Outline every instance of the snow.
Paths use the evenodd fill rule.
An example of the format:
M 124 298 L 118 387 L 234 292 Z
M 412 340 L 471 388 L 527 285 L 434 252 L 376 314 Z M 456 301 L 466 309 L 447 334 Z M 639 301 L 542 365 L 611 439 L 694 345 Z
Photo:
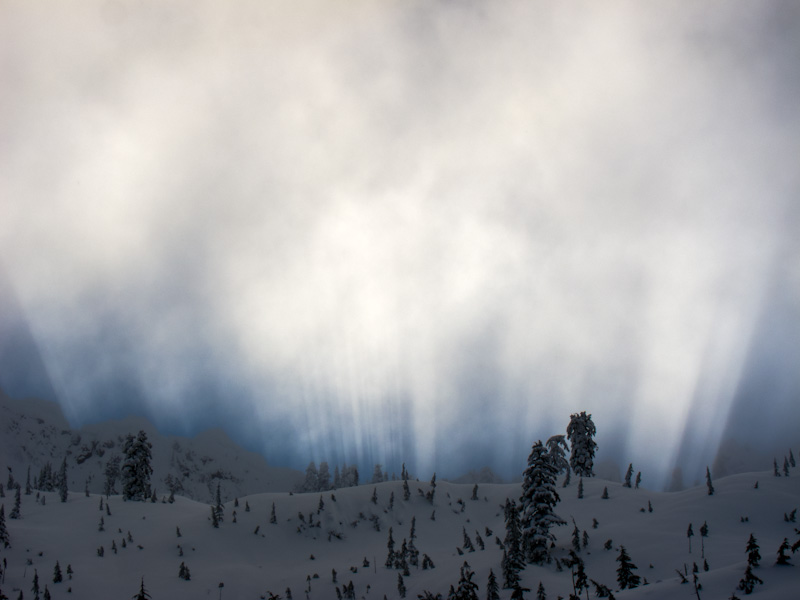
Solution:
M 397 598 L 398 571 L 384 567 L 389 526 L 399 550 L 415 516 L 420 563 L 404 581 L 410 599 L 426 590 L 446 596 L 449 586 L 457 584 L 462 563 L 468 560 L 483 598 L 490 568 L 501 582 L 501 550 L 494 537 L 504 538 L 503 506 L 507 498 L 520 499 L 520 483 L 478 483 L 478 500 L 471 500 L 474 484 L 438 481 L 433 505 L 425 497 L 431 483 L 410 480 L 411 500 L 403 501 L 402 480 L 319 493 L 293 494 L 289 492 L 303 476 L 270 478 L 273 467 L 253 461 L 221 431 L 213 431 L 191 440 L 163 437 L 151 428 L 156 482 L 175 466 L 170 459 L 172 443 L 210 459 L 207 464 L 237 472 L 240 482 L 223 481 L 224 519 L 217 530 L 210 525 L 210 474 L 197 459 L 187 485 L 198 499 L 177 495 L 174 503 L 124 502 L 120 496 L 109 497 L 110 516 L 100 508 L 101 495 L 84 496 L 82 478 L 97 468 L 97 456 L 78 464 L 74 458 L 87 440 L 103 440 L 138 431 L 141 422 L 116 421 L 81 430 L 82 441 L 73 445 L 74 432 L 61 433 L 58 411 L 46 403 L 15 403 L 3 398 L 0 413 L 3 436 L 0 472 L 12 465 L 16 480 L 24 482 L 26 461 L 50 460 L 57 469 L 67 450 L 71 493 L 66 503 L 60 503 L 57 492 L 44 492 L 45 505 L 23 494 L 20 520 L 8 518 L 14 499 L 9 489 L 2 500 L 12 547 L 0 550 L 8 566 L 2 591 L 15 600 L 21 591 L 30 599 L 33 574 L 37 569 L 43 591 L 46 582 L 53 599 L 107 600 L 132 598 L 142 578 L 153 599 L 191 598 L 258 599 L 291 588 L 295 600 L 336 598 L 331 572 L 335 568 L 339 587 L 353 581 L 357 598 Z M 681 585 L 676 571 L 698 564 L 701 599 L 727 599 L 734 593 L 746 567 L 746 542 L 752 532 L 761 547 L 762 562 L 755 572 L 765 583 L 755 588 L 754 598 L 781 600 L 797 598 L 800 581 L 798 566 L 775 566 L 776 550 L 785 537 L 793 544 L 800 536 L 797 523 L 786 522 L 783 515 L 800 506 L 800 473 L 793 469 L 790 477 L 773 477 L 770 464 L 765 470 L 714 479 L 715 494 L 709 497 L 705 484 L 676 493 L 624 488 L 620 483 L 596 477 L 584 479 L 584 499 L 577 499 L 577 476 L 566 489 L 557 484 L 561 500 L 554 509 L 569 522 L 553 529 L 557 539 L 553 555 L 564 559 L 571 547 L 572 519 L 589 534 L 589 547 L 580 551 L 589 577 L 611 588 L 617 598 L 667 600 L 696 597 L 691 583 Z M 549 598 L 570 597 L 572 580 L 567 570 L 559 572 L 554 564 L 528 565 L 520 575 L 531 599 L 541 580 Z M 616 571 L 619 544 L 624 545 L 648 586 L 617 592 Z M 711 570 L 703 571 L 700 529 L 707 522 L 710 535 L 701 541 Z M 477 550 L 459 554 L 465 529 Z M 56 560 L 65 574 L 63 583 L 53 584 L 52 580 Z M 191 581 L 178 578 L 181 561 L 190 569 Z M 436 568 L 422 571 L 422 554 L 430 556 Z M 248 482 L 242 463 L 260 477 Z M 268 523 L 273 502 L 276 508 L 277 524 Z M 476 530 L 485 541 L 485 551 L 477 548 Z M 692 523 L 691 553 L 685 530 Z M 75 571 L 72 581 L 66 578 L 67 564 Z M 510 598 L 511 591 L 500 589 L 501 599 Z M 129 531 L 134 541 L 121 547 Z M 158 483 L 160 499 L 167 491 Z M 600 498 L 607 486 L 610 499 Z M 102 516 L 105 531 L 97 531 Z M 394 508 L 387 508 L 393 491 Z M 602 547 L 611 538 L 612 550 Z M 370 501 L 377 489 L 377 505 Z M 105 556 L 96 555 L 101 545 Z

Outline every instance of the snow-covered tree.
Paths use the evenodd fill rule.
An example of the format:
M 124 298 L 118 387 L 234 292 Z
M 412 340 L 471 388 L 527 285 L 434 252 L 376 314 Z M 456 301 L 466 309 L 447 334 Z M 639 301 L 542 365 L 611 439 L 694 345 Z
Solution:
M 492 569 L 490 569 L 487 582 L 487 591 L 486 600 L 500 600 L 498 583 L 495 575 Z
M 624 546 L 620 545 L 620 552 L 616 560 L 619 564 L 617 571 L 617 579 L 620 589 L 637 588 L 641 580 L 641 577 L 632 572 L 637 569 L 636 565 L 631 562 L 631 558 L 628 554 Z
M 302 492 L 314 492 L 319 491 L 318 471 L 315 462 L 311 461 L 306 469 L 305 478 L 302 488 Z
M 133 600 L 150 600 L 151 596 L 144 586 L 143 578 L 142 578 L 139 592 L 133 597 Z
M 567 434 L 571 447 L 570 466 L 577 475 L 588 477 L 593 476 L 593 461 L 597 446 L 593 439 L 596 433 L 596 428 L 591 418 L 585 411 L 580 413 L 571 415 L 569 424 L 567 428 Z
M 707 466 L 706 479 L 707 491 L 708 495 L 713 495 L 715 490 L 714 489 L 712 482 L 710 471 L 710 470 Z
M 748 564 L 743 577 L 738 584 L 738 589 L 748 595 L 753 592 L 756 584 L 763 584 L 763 581 L 753 573 L 752 566 Z
M 790 557 L 786 553 L 790 548 L 788 538 L 784 538 L 777 552 L 778 556 L 776 560 L 776 565 L 790 565 Z
M 630 463 L 625 475 L 623 487 L 631 488 L 632 484 L 631 480 L 633 475 L 634 470 L 632 464 L 633 463 Z
M 567 455 L 569 448 L 564 435 L 552 435 L 546 442 L 546 448 L 551 457 L 557 475 L 569 471 L 570 467 Z
M 387 547 L 388 549 L 387 557 L 384 565 L 388 568 L 393 568 L 395 561 L 395 554 L 394 547 L 395 543 L 393 537 L 393 529 L 394 528 L 390 527 L 388 533 Z
M 641 472 L 637 472 L 637 475 L 635 481 L 635 489 L 639 489 L 640 484 L 642 479 L 641 474 Z
M 376 464 L 374 467 L 372 479 L 372 483 L 380 483 L 384 481 L 382 466 L 381 464 Z
M 747 543 L 746 551 L 748 555 L 747 561 L 750 566 L 754 567 L 758 567 L 761 558 L 760 553 L 760 549 L 756 539 L 752 533 L 751 533 Z
M 15 495 L 14 506 L 8 516 L 12 519 L 21 519 L 21 491 L 18 485 L 15 490 Z
M 10 540 L 7 529 L 5 521 L 5 514 L 4 505 L 0 503 L 0 542 L 2 542 L 4 548 L 8 548 L 10 545 Z
M 523 551 L 528 562 L 540 564 L 549 560 L 549 544 L 556 539 L 550 528 L 567 523 L 555 513 L 553 508 L 561 500 L 556 490 L 556 469 L 552 462 L 551 458 L 541 441 L 537 441 L 532 447 L 528 460 L 528 465 L 524 473 L 521 502 L 521 537 Z
M 128 435 L 123 449 L 125 458 L 122 468 L 123 490 L 123 499 L 128 500 L 145 501 L 149 499 L 151 494 L 150 479 L 153 471 L 151 465 L 151 454 L 152 444 L 148 442 L 146 433 L 141 429 L 137 436 Z
M 479 588 L 478 584 L 471 580 L 475 576 L 469 564 L 465 561 L 461 568 L 460 578 L 459 581 L 455 596 L 456 600 L 478 600 L 478 596 L 477 591 Z
M 103 493 L 108 497 L 111 495 L 118 493 L 115 487 L 116 483 L 120 476 L 120 457 L 116 454 L 106 462 L 104 470 L 104 489 Z

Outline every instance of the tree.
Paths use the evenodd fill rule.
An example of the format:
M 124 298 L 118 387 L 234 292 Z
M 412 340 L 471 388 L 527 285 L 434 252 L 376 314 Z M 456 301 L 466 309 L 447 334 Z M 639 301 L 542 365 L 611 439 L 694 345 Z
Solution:
M 276 512 L 275 508 L 275 504 L 273 501 L 270 516 L 270 521 L 269 519 L 270 524 L 277 524 Z
M 8 516 L 12 519 L 21 519 L 21 491 L 19 486 L 16 487 L 14 505 Z
M 559 475 L 564 472 L 569 472 L 570 467 L 569 462 L 566 457 L 569 448 L 564 435 L 553 435 L 547 440 L 546 445 L 548 452 L 552 459 L 553 464 L 556 469 L 556 474 Z
M 756 584 L 763 584 L 763 581 L 754 574 L 752 570 L 752 566 L 748 564 L 745 571 L 744 577 L 740 581 L 737 588 L 748 595 L 752 593 Z
M 521 537 L 523 551 L 527 560 L 532 563 L 541 564 L 550 559 L 549 546 L 556 539 L 550 528 L 567 523 L 554 512 L 554 507 L 561 500 L 556 490 L 556 469 L 552 462 L 551 458 L 541 441 L 537 441 L 532 447 L 528 460 L 528 466 L 524 473 L 521 502 Z
M 708 493 L 708 495 L 713 495 L 715 490 L 714 489 L 712 482 L 710 471 L 711 470 L 707 467 L 706 477 L 706 481 Z
M 0 503 L 0 542 L 2 542 L 4 548 L 8 548 L 10 545 L 10 540 L 7 529 L 5 521 L 5 516 L 4 505 Z
M 631 562 L 631 558 L 625 549 L 624 546 L 620 545 L 620 552 L 616 560 L 619 564 L 617 571 L 617 579 L 620 589 L 635 588 L 639 585 L 641 578 L 632 572 L 637 569 L 636 565 Z
M 469 564 L 465 561 L 461 568 L 460 578 L 456 592 L 456 600 L 478 600 L 477 590 L 479 589 L 478 584 L 472 581 L 474 574 Z
M 778 459 L 774 458 L 774 471 L 773 473 L 775 477 L 780 477 L 780 473 L 778 469 L 778 465 L 777 460 Z
M 211 508 L 211 517 L 212 525 L 215 529 L 219 527 L 219 522 L 218 513 L 215 507 L 211 505 L 210 510 Z
M 120 476 L 120 457 L 116 455 L 108 460 L 105 465 L 104 472 L 105 479 L 104 484 L 104 493 L 108 499 L 110 495 L 118 493 L 115 486 L 117 480 Z
M 400 573 L 398 573 L 398 582 L 397 587 L 400 598 L 405 598 L 406 596 L 406 588 L 404 584 L 403 575 Z
M 708 536 L 709 530 L 707 523 L 708 522 L 704 522 L 700 528 L 701 540 L 701 558 L 705 558 L 704 553 L 704 538 Z
M 393 537 L 393 528 L 390 526 L 388 534 L 387 546 L 388 550 L 387 557 L 384 565 L 388 568 L 393 568 L 395 561 L 395 554 L 394 547 L 395 543 Z
M 426 499 L 433 505 L 435 495 L 436 485 L 436 474 L 434 471 L 430 484 L 430 490 L 426 494 Z
M 490 569 L 487 582 L 487 591 L 486 600 L 500 600 L 498 583 L 492 569 Z
M 776 565 L 790 565 L 790 557 L 785 552 L 791 548 L 788 542 L 788 538 L 785 537 L 778 550 L 778 557 L 776 561 Z
M 60 583 L 63 579 L 62 572 L 58 561 L 57 561 L 54 568 L 53 582 L 56 583 Z
M 593 439 L 596 433 L 596 428 L 591 418 L 585 411 L 580 413 L 571 415 L 569 424 L 567 428 L 567 434 L 571 447 L 570 467 L 577 475 L 587 477 L 593 476 L 593 460 L 597 446 Z
M 133 596 L 133 600 L 149 600 L 151 597 L 149 593 L 146 589 L 144 585 L 143 578 L 142 578 L 139 592 Z
M 546 600 L 546 594 L 545 589 L 542 582 L 540 581 L 537 589 L 537 593 L 536 600 Z
M 751 533 L 747 543 L 746 550 L 748 557 L 747 561 L 749 566 L 758 567 L 761 558 L 757 541 Z
M 692 524 L 690 523 L 687 530 L 687 537 L 689 541 L 689 551 L 691 554 L 691 539 L 694 535 Z
M 632 486 L 631 480 L 633 475 L 634 470 L 633 469 L 632 463 L 630 463 L 625 476 L 623 487 L 631 488 Z
M 66 460 L 66 456 L 62 462 L 58 477 L 58 484 L 60 501 L 64 504 L 67 500 L 68 496 L 67 467 Z
M 302 492 L 314 492 L 319 491 L 319 485 L 318 472 L 314 461 L 311 461 L 306 469 L 305 478 L 302 488 Z
M 789 463 L 787 457 L 784 457 L 783 470 L 784 475 L 785 477 L 789 477 L 790 473 L 789 468 Z
M 152 444 L 148 442 L 146 433 L 141 429 L 137 436 L 128 435 L 123 449 L 125 460 L 122 467 L 123 489 L 123 498 L 126 500 L 145 501 L 149 499 L 151 494 L 150 479 L 153 471 L 151 465 L 151 454 Z
M 403 480 L 403 498 L 405 502 L 409 501 L 410 497 L 410 489 L 407 480 Z
M 32 583 L 32 587 L 31 589 L 34 595 L 34 600 L 39 600 L 39 595 L 40 591 L 39 584 L 38 573 L 36 569 L 34 569 L 34 575 Z
M 216 511 L 217 521 L 221 523 L 224 521 L 224 506 L 221 500 L 221 487 L 219 481 L 216 489 L 214 510 Z
M 796 462 L 791 448 L 790 447 L 789 456 L 789 462 L 792 468 L 796 468 Z
M 373 472 L 372 481 L 373 485 L 374 484 L 380 483 L 384 481 L 383 475 L 382 464 L 375 464 Z
M 31 479 L 30 472 L 30 465 L 29 467 L 28 465 L 27 470 L 25 489 L 25 495 L 31 495 L 32 493 Z
M 583 479 L 582 476 L 579 480 L 577 496 L 579 500 L 584 498 L 584 492 Z
M 635 482 L 635 489 L 638 489 L 640 485 L 642 477 L 641 476 L 641 472 L 637 472 L 637 474 Z

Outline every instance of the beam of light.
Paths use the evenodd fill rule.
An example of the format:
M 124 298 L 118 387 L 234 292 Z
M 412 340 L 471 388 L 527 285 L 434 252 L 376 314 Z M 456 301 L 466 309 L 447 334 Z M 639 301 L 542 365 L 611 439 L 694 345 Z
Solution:
M 0 121 L 0 253 L 58 396 L 74 424 L 136 411 L 181 434 L 219 423 L 267 456 L 301 468 L 310 461 L 382 463 L 391 473 L 405 460 L 414 473 L 456 475 L 484 460 L 505 476 L 517 475 L 533 440 L 564 431 L 570 412 L 593 412 L 608 459 L 643 464 L 652 485 L 662 486 L 677 463 L 689 473 L 712 461 L 737 396 L 758 357 L 750 355 L 772 293 L 765 274 L 798 258 L 796 197 L 799 126 L 795 69 L 797 10 L 781 4 L 736 2 L 658 7 L 619 2 L 604 6 L 508 1 L 485 7 L 472 2 L 240 3 L 234 8 L 203 1 L 165 6 L 146 0 L 134 6 L 90 2 L 68 9 L 6 1 L 0 11 L 5 28 Z M 800 290 L 787 288 L 788 303 L 800 302 Z

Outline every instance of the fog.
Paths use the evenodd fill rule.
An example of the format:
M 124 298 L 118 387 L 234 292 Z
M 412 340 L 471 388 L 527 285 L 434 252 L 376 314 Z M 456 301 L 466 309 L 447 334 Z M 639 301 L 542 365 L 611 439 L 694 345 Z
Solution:
M 533 440 L 563 431 L 572 412 L 589 411 L 598 427 L 599 459 L 637 463 L 650 487 L 666 486 L 676 464 L 689 479 L 714 461 L 725 440 L 759 449 L 797 436 L 800 388 L 800 235 L 800 69 L 800 9 L 792 2 L 573 3 L 505 1 L 237 2 L 143 0 L 42 4 L 8 1 L 0 5 L 0 257 L 10 291 L 6 316 L 30 336 L 40 373 L 74 425 L 132 413 L 147 415 L 166 431 L 189 434 L 216 425 L 273 462 L 302 468 L 310 461 L 381 463 L 398 472 L 404 460 L 416 474 L 453 476 L 486 464 L 507 477 L 519 474 Z M 18 378 L 15 394 L 36 388 Z

